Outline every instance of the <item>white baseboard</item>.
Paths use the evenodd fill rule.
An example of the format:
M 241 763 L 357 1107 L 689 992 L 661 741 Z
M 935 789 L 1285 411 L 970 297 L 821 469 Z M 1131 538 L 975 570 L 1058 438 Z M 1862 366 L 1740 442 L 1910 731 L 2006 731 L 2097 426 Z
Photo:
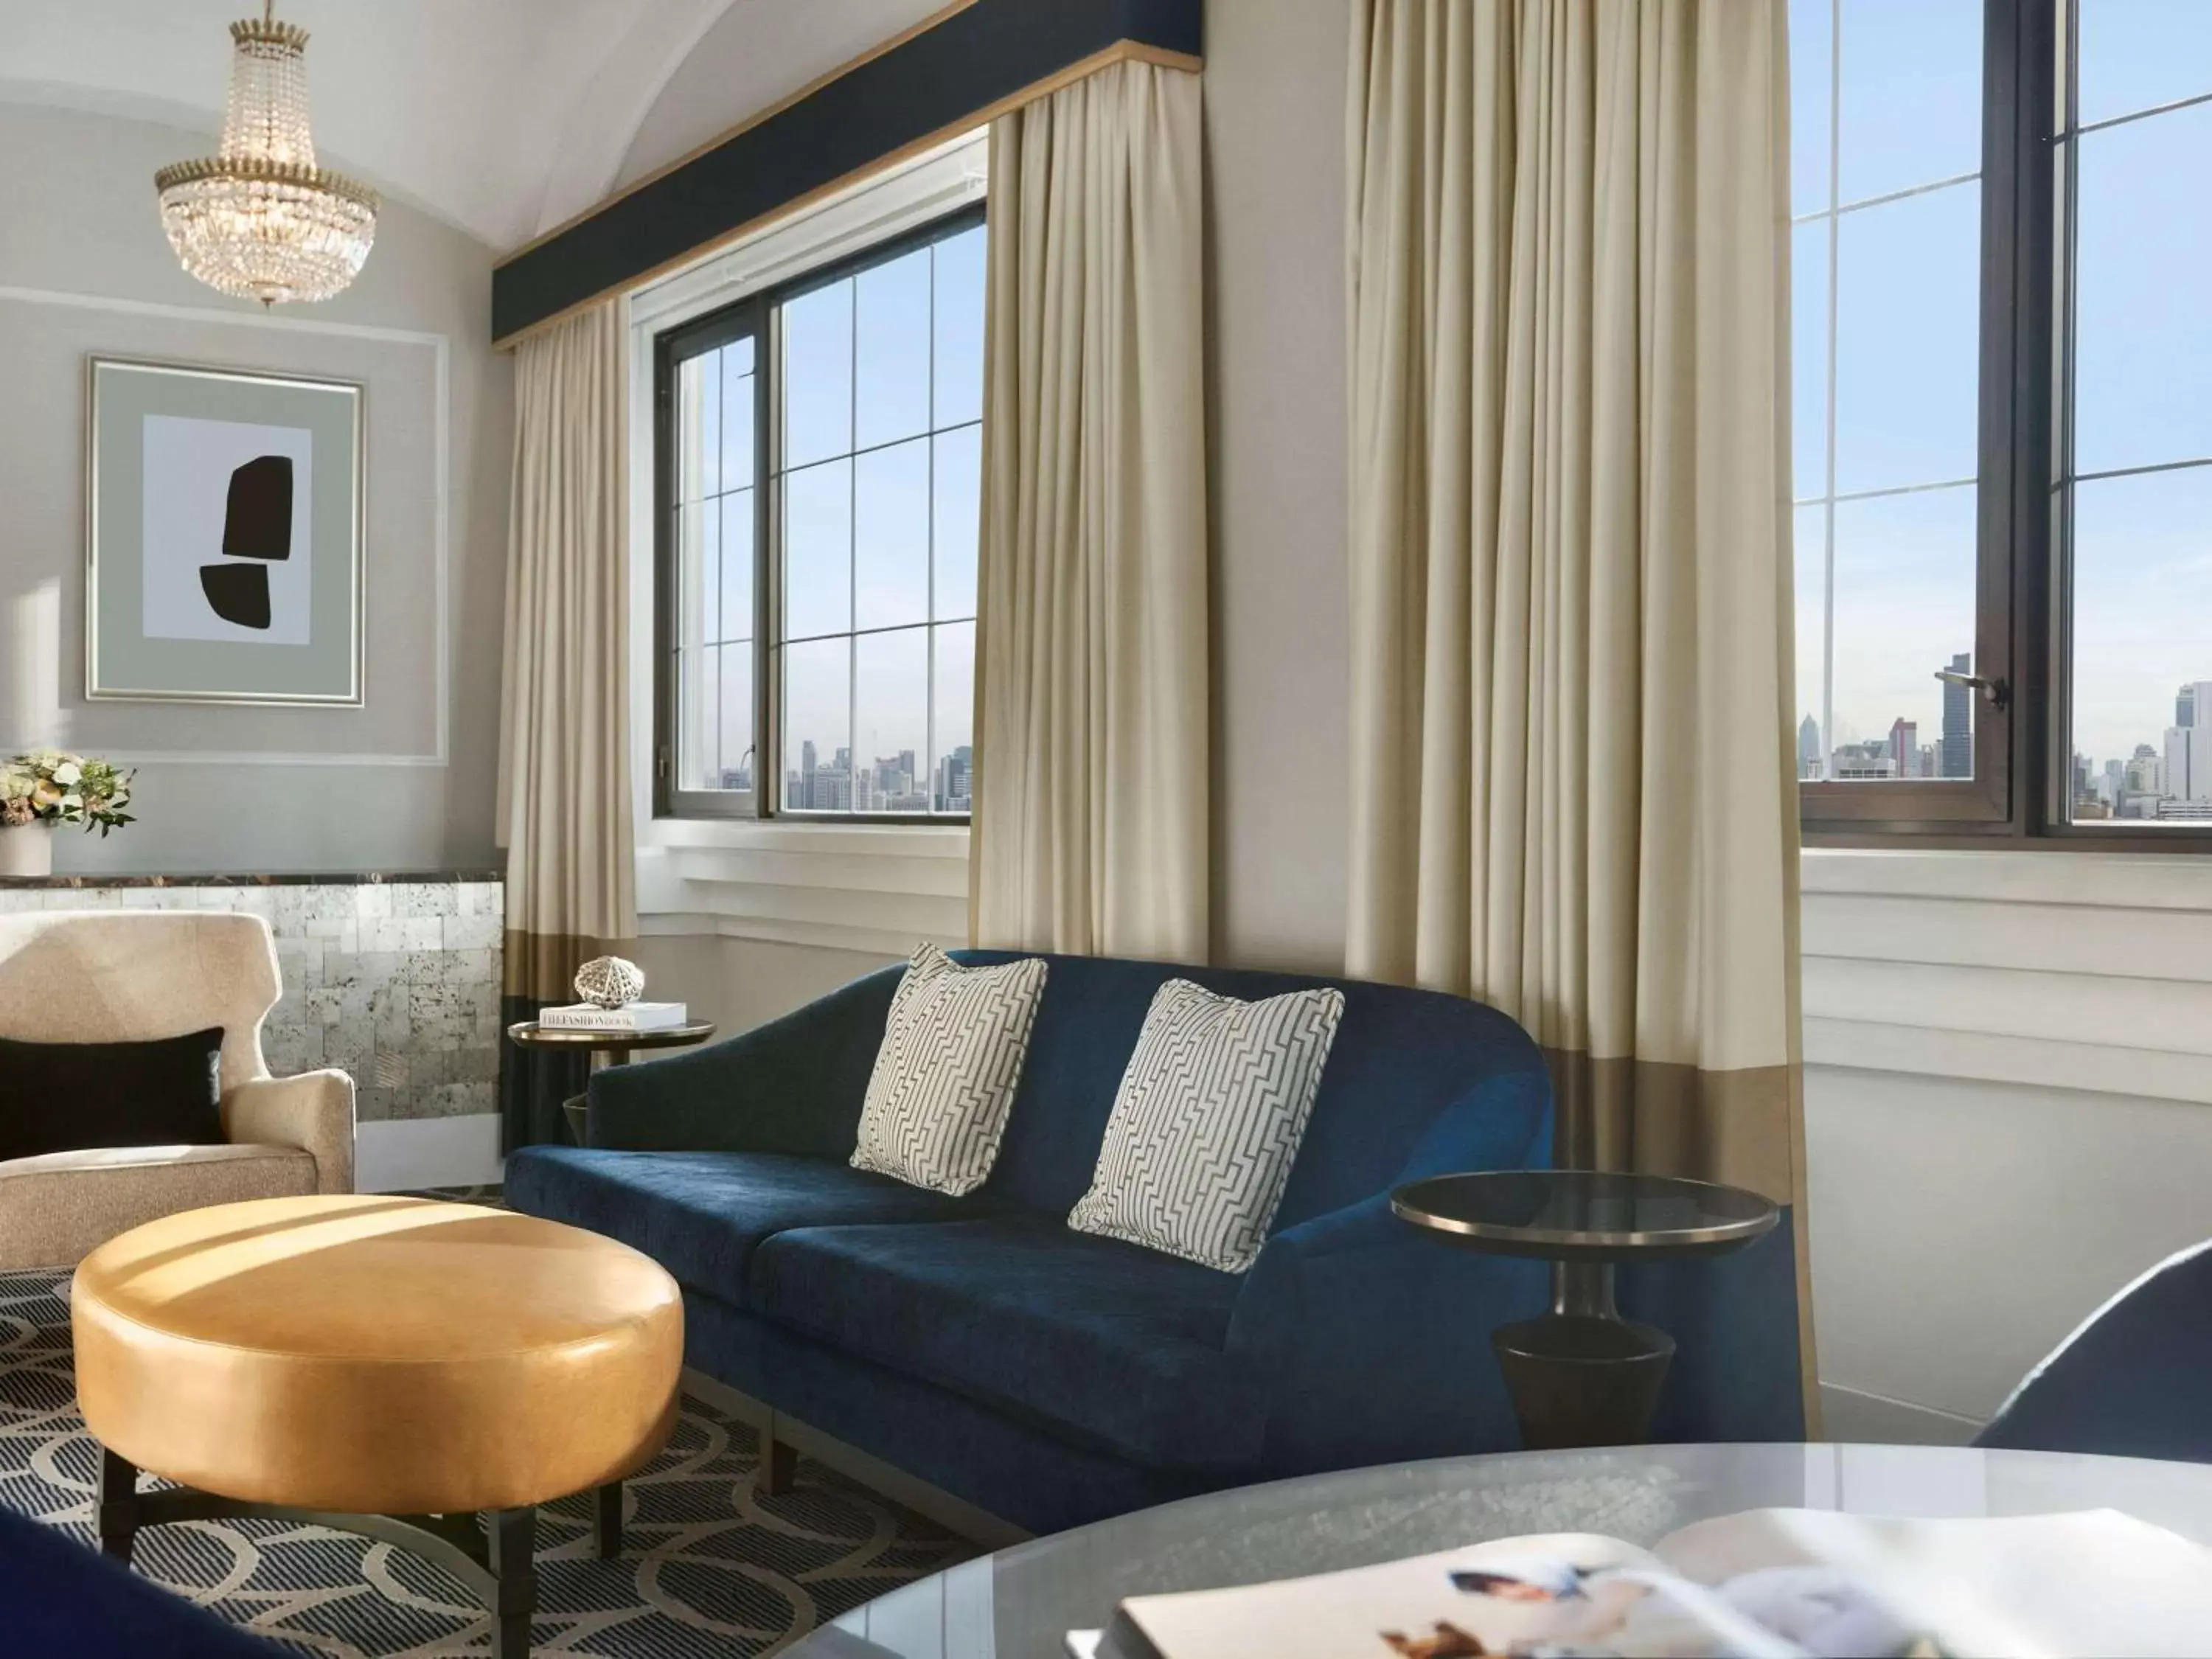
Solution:
M 1823 1437 L 1828 1442 L 1882 1444 L 1966 1445 L 1985 1425 L 1978 1419 L 1826 1382 L 1820 1384 Z
M 501 1180 L 501 1117 L 496 1114 L 477 1114 L 454 1117 L 361 1122 L 356 1129 L 356 1190 L 367 1193 L 495 1183 Z

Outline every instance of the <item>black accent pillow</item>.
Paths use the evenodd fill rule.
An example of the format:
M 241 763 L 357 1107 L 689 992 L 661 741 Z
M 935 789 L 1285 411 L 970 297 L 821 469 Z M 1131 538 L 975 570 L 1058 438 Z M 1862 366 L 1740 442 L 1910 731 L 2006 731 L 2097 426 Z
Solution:
M 143 1146 L 222 1144 L 224 1140 L 220 1115 L 220 1060 L 224 1030 L 216 1027 L 179 1036 L 150 1041 L 73 1043 L 42 1042 L 0 1038 L 0 1161 L 75 1150 Z

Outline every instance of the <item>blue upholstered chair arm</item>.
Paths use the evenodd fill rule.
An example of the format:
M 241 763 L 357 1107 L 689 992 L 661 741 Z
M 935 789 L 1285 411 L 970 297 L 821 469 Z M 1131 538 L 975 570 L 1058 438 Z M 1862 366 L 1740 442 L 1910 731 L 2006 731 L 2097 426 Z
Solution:
M 1425 1233 L 1393 1216 L 1387 1190 L 1288 1228 L 1270 1240 L 1239 1293 L 1228 1345 L 1263 1380 L 1269 1401 L 1262 1455 L 1265 1474 L 1274 1474 L 1514 1448 L 1519 1442 L 1510 1401 L 1488 1341 L 1495 1325 L 1541 1311 L 1548 1292 L 1544 1263 L 1478 1254 Z M 1404 1182 L 1455 1170 L 1534 1167 L 1550 1162 L 1552 1129 L 1549 1085 L 1540 1067 L 1489 1079 L 1443 1113 L 1398 1178 Z
M 774 1021 L 729 1040 L 665 1058 L 603 1071 L 592 1077 L 588 1095 L 588 1145 L 619 1150 L 766 1152 L 843 1159 L 852 1152 L 865 1093 L 901 971 L 896 968 L 867 976 Z

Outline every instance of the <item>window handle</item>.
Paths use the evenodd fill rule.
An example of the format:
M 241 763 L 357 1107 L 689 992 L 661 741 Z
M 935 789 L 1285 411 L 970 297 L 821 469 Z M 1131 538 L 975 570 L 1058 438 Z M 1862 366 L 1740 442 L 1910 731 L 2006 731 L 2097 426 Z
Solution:
M 2008 681 L 2002 677 L 1995 678 L 1946 670 L 1936 672 L 1935 678 L 1942 682 L 1978 690 L 1995 710 L 2002 711 L 2008 706 L 2012 691 Z

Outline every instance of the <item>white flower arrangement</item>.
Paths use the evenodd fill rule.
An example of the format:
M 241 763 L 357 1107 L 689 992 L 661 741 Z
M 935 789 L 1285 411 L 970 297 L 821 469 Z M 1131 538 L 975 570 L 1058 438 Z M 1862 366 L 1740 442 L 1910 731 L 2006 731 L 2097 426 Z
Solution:
M 42 748 L 0 763 L 0 829 L 42 823 L 79 824 L 88 833 L 97 828 L 101 836 L 135 820 L 126 808 L 135 773 L 122 771 L 107 762 Z

